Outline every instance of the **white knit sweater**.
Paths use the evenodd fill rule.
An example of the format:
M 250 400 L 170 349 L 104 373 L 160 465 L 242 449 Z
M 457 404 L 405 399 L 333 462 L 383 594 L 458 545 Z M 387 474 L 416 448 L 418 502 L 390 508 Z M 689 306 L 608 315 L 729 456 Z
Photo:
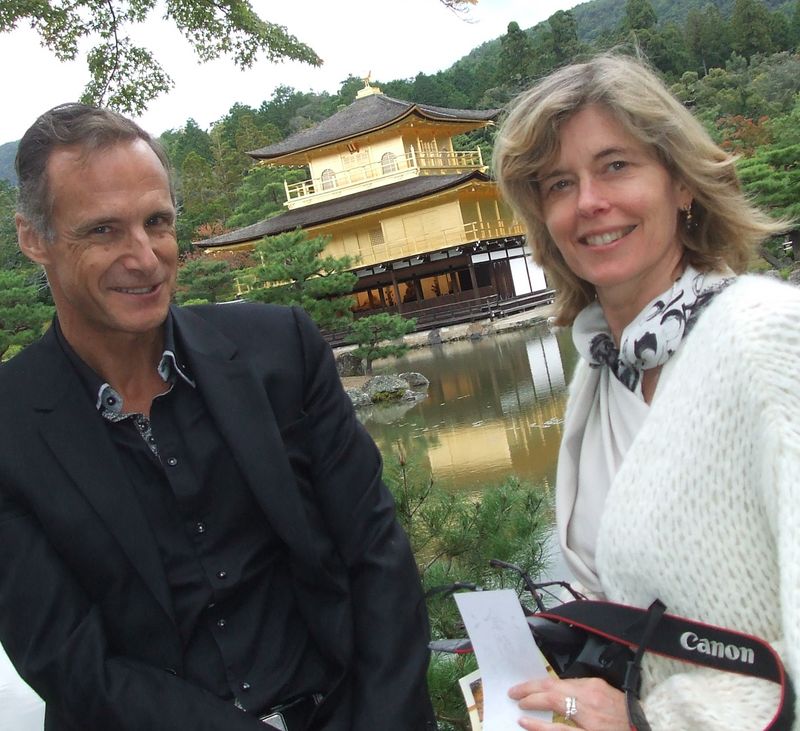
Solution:
M 608 600 L 644 607 L 659 597 L 669 612 L 759 636 L 774 644 L 800 691 L 800 290 L 765 278 L 745 276 L 729 287 L 712 302 L 662 375 L 646 421 L 629 450 L 609 492 L 601 518 L 596 555 L 598 575 Z M 654 731 L 759 731 L 771 720 L 778 703 L 778 685 L 646 655 L 643 705 Z M 598 380 L 598 371 L 581 362 L 573 379 L 559 463 L 559 475 L 572 471 L 587 409 Z M 562 548 L 575 494 L 567 480 L 559 479 L 556 508 Z

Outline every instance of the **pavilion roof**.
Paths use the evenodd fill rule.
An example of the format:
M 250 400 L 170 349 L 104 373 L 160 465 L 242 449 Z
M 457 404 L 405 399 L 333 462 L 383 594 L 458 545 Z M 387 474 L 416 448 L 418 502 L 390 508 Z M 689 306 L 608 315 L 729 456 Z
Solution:
M 288 211 L 255 224 L 194 243 L 200 248 L 210 248 L 247 242 L 300 228 L 306 228 L 350 217 L 440 193 L 459 186 L 471 180 L 487 182 L 490 177 L 479 171 L 471 171 L 464 174 L 421 176 Z
M 496 118 L 500 113 L 500 109 L 480 110 L 463 110 L 402 101 L 377 93 L 359 99 L 314 126 L 300 131 L 274 144 L 247 153 L 255 159 L 271 160 L 354 138 L 389 126 L 410 115 L 434 121 L 465 123 L 475 122 L 479 126 Z

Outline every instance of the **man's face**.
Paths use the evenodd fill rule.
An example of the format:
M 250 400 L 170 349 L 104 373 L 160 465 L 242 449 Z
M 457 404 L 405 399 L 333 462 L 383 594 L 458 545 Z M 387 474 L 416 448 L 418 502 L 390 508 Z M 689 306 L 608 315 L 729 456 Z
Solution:
M 27 255 L 45 266 L 63 331 L 73 345 L 97 343 L 99 338 L 113 338 L 121 334 L 144 335 L 157 331 L 165 320 L 176 276 L 177 246 L 175 231 L 175 210 L 171 198 L 168 176 L 157 156 L 142 139 L 87 153 L 78 147 L 57 148 L 50 156 L 47 166 L 49 189 L 53 203 L 51 220 L 54 237 L 52 242 L 40 241 L 32 250 L 24 245 L 23 226 L 20 230 L 20 241 Z

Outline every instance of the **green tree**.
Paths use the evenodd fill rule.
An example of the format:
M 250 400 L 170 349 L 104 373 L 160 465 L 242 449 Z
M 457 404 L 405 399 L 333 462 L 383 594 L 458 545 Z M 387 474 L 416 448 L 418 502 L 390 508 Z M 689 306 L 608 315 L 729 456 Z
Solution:
M 731 52 L 729 23 L 724 19 L 716 5 L 710 4 L 704 7 L 702 11 L 694 8 L 688 11 L 685 25 L 685 29 L 688 48 L 693 57 L 698 71 L 702 70 L 703 75 L 707 74 L 709 69 L 715 67 L 724 68 L 725 62 Z
M 790 19 L 782 12 L 778 10 L 769 14 L 769 26 L 771 41 L 771 47 L 773 51 L 791 50 L 794 46 L 793 33 Z
M 250 225 L 266 219 L 284 211 L 284 203 L 286 196 L 284 181 L 288 183 L 301 182 L 309 177 L 307 169 L 278 166 L 255 165 L 249 168 L 244 175 L 235 193 L 235 208 L 226 221 L 227 227 L 234 229 Z
M 408 346 L 402 343 L 390 342 L 398 339 L 414 330 L 417 321 L 412 318 L 408 319 L 400 315 L 385 313 L 380 313 L 355 319 L 350 326 L 346 342 L 358 345 L 352 352 L 357 357 L 365 360 L 365 369 L 367 374 L 371 374 L 374 361 L 381 358 L 401 356 L 408 350 Z
M 637 31 L 655 28 L 658 18 L 655 10 L 650 0 L 626 0 L 625 9 L 622 24 L 622 30 L 626 32 L 631 31 Z
M 800 259 L 800 143 L 784 144 L 777 143 L 758 149 L 752 157 L 741 159 L 736 166 L 744 187 L 756 203 L 776 217 L 794 222 L 794 229 L 790 234 L 795 260 Z M 775 246 L 767 243 L 761 254 L 771 262 L 778 260 L 784 255 Z M 769 258 L 770 252 L 774 258 Z
M 753 55 L 758 53 L 767 54 L 773 51 L 770 14 L 765 5 L 759 0 L 735 0 L 730 26 L 731 30 L 731 43 L 733 51 L 748 59 Z
M 192 302 L 201 302 L 214 303 L 233 299 L 235 291 L 235 274 L 228 261 L 201 254 L 200 256 L 189 258 L 184 261 L 178 271 L 177 281 L 176 299 L 180 305 Z
M 533 43 L 526 32 L 521 29 L 517 22 L 512 21 L 508 24 L 506 34 L 501 37 L 501 49 L 497 73 L 497 81 L 502 85 L 516 90 L 526 85 L 530 77 L 531 69 L 535 54 Z
M 91 0 L 4 0 L 0 12 L 0 32 L 9 32 L 22 23 L 28 23 L 39 34 L 42 44 L 51 50 L 60 61 L 76 60 L 81 46 L 92 43 L 87 57 L 90 79 L 81 98 L 85 102 L 112 107 L 131 114 L 140 114 L 149 102 L 172 87 L 172 80 L 150 51 L 134 44 L 129 35 L 129 27 L 148 22 L 157 5 L 157 0 L 119 0 L 115 2 Z M 281 26 L 261 19 L 248 0 L 221 0 L 214 2 L 199 0 L 164 0 L 164 20 L 173 23 L 187 39 L 200 60 L 206 61 L 228 54 L 239 68 L 250 68 L 261 54 L 269 60 L 292 59 L 319 66 L 321 61 L 314 51 L 291 35 Z
M 291 120 L 296 116 L 297 110 L 308 101 L 310 94 L 300 92 L 288 86 L 280 85 L 274 90 L 271 98 L 263 102 L 258 111 L 259 116 L 263 122 L 273 125 L 285 137 L 291 133 Z
M 356 275 L 346 270 L 354 264 L 352 258 L 325 256 L 324 251 L 329 239 L 322 237 L 308 238 L 304 232 L 299 229 L 262 239 L 256 246 L 253 257 L 257 263 L 248 273 L 255 285 L 245 296 L 251 300 L 288 305 L 297 305 L 305 309 L 320 328 L 330 330 L 343 329 L 352 319 L 350 294 L 357 279 Z
M 53 315 L 53 308 L 41 302 L 35 281 L 30 272 L 19 270 L 0 270 L 0 360 L 13 354 L 38 338 Z
M 196 228 L 213 221 L 224 219 L 228 211 L 225 200 L 220 192 L 218 181 L 214 173 L 213 165 L 192 150 L 185 158 L 180 171 L 180 186 L 178 192 L 180 212 L 177 223 L 177 235 L 181 251 L 188 251 L 191 241 L 196 238 Z
M 674 23 L 669 22 L 656 29 L 638 31 L 637 36 L 641 46 L 654 66 L 667 76 L 674 79 L 680 77 L 687 68 L 691 67 L 691 57 L 683 30 Z
M 553 53 L 556 64 L 562 64 L 573 59 L 582 50 L 578 37 L 577 25 L 574 14 L 571 10 L 559 10 L 547 19 L 551 30 Z
M 16 189 L 4 180 L 0 180 L 0 269 L 15 269 L 26 265 L 28 261 L 22 254 L 17 244 L 15 221 Z
M 336 104 L 337 108 L 341 106 L 346 106 L 355 101 L 357 94 L 364 86 L 363 79 L 350 75 L 346 79 L 342 81 L 337 95 Z
M 800 43 L 800 0 L 795 0 L 790 16 L 790 39 L 793 47 L 796 48 Z
M 435 75 L 427 75 L 421 72 L 415 76 L 411 89 L 410 101 L 425 104 L 438 104 L 445 106 L 444 102 L 445 94 L 443 87 Z
M 193 118 L 189 118 L 182 129 L 165 131 L 160 137 L 161 142 L 168 154 L 171 164 L 176 170 L 180 171 L 187 156 L 191 153 L 210 163 L 212 159 L 211 144 L 209 134 L 199 126 Z

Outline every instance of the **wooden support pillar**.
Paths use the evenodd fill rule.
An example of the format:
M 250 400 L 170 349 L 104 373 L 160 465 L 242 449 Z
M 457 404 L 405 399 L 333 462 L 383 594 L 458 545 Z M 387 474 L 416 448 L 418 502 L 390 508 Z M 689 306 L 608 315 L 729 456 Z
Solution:
M 397 282 L 395 270 L 391 269 L 391 275 L 392 285 L 395 297 L 397 312 L 401 314 L 403 311 L 402 306 L 402 302 Z
M 448 282 L 448 294 L 456 294 L 461 291 L 458 279 L 453 271 L 448 271 L 446 274 Z
M 490 279 L 491 285 L 493 289 L 496 294 L 501 295 L 500 289 L 498 285 L 498 281 L 496 269 L 496 263 L 491 260 L 490 257 L 489 263 Z
M 479 295 L 478 290 L 478 285 L 475 271 L 471 256 L 468 255 L 468 267 L 471 281 L 473 289 L 473 299 L 477 299 Z

